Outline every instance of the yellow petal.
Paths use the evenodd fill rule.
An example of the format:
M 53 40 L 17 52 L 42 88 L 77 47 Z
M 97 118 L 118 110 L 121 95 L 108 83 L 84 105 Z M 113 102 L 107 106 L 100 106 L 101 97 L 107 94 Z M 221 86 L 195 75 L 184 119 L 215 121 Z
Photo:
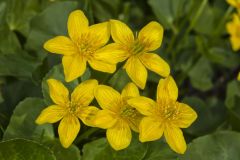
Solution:
M 64 56 L 62 60 L 64 71 L 65 79 L 68 83 L 69 82 L 79 77 L 85 72 L 86 68 L 86 61 L 81 55 L 77 54 L 70 56 Z
M 153 51 L 160 47 L 162 42 L 163 36 L 163 27 L 157 22 L 153 21 L 149 23 L 144 27 L 140 30 L 138 37 L 139 41 L 145 46 L 145 50 L 149 51 Z
M 121 62 L 127 59 L 125 58 L 128 58 L 129 54 L 123 49 L 122 49 L 120 45 L 116 43 L 113 43 L 109 44 L 98 50 L 94 53 L 94 57 L 99 60 L 100 60 L 110 63 L 115 64 L 119 62 Z
M 239 71 L 237 78 L 238 81 L 240 81 L 240 73 Z
M 156 54 L 152 53 L 144 53 L 146 54 L 142 54 L 140 57 L 141 62 L 145 65 L 145 67 L 154 72 L 164 77 L 167 77 L 170 73 L 170 68 L 168 64 L 168 63 L 165 62 L 161 57 Z
M 80 123 L 77 117 L 69 115 L 66 115 L 61 121 L 59 125 L 58 130 L 59 138 L 61 143 L 64 148 L 68 148 L 73 142 L 80 130 Z
M 184 154 L 184 151 L 185 153 L 187 147 L 186 144 L 182 131 L 178 128 L 171 126 L 166 126 L 164 131 L 164 135 L 167 142 L 171 148 L 171 149 L 180 154 Z
M 130 128 L 126 122 L 122 120 L 120 120 L 111 128 L 107 129 L 107 137 L 108 141 L 113 149 L 118 150 L 120 150 L 128 147 L 131 141 L 131 139 L 132 137 Z
M 94 79 L 90 79 L 92 80 L 87 80 L 79 84 L 74 90 L 71 95 L 71 101 L 74 103 L 81 104 L 81 106 L 87 106 L 91 103 L 94 98 L 94 90 L 98 85 L 98 81 Z
M 156 103 L 151 99 L 146 97 L 140 96 L 138 97 L 129 99 L 127 102 L 129 105 L 137 109 L 141 114 L 149 116 L 153 114 L 154 110 L 156 107 Z
M 97 107 L 91 106 L 87 106 L 89 107 L 84 107 L 79 110 L 79 112 L 77 112 L 77 115 L 82 121 L 85 125 L 94 127 L 95 125 L 94 121 L 97 113 L 98 113 L 99 109 Z
M 88 31 L 88 20 L 84 14 L 81 10 L 76 10 L 72 12 L 71 12 L 68 19 L 68 30 L 69 36 L 70 36 L 72 40 L 77 41 L 78 41 L 79 37 L 84 33 Z
M 99 85 L 96 89 L 94 93 L 96 99 L 101 108 L 104 109 L 110 110 L 114 112 L 118 112 L 119 108 L 119 105 L 121 101 L 121 97 L 119 93 L 115 90 L 112 88 L 108 86 L 103 85 Z
M 226 24 L 226 28 L 229 34 L 234 35 L 236 32 L 236 24 L 235 26 L 234 22 L 229 22 Z
M 157 88 L 157 100 L 158 102 L 162 100 L 166 100 L 170 99 L 176 101 L 178 96 L 178 89 L 176 84 L 174 80 L 171 76 L 166 77 L 168 78 L 162 79 L 160 80 Z
M 110 26 L 109 22 L 102 22 L 104 23 L 100 23 L 92 25 L 89 28 L 89 32 L 92 42 L 96 48 L 100 47 L 104 45 L 109 41 L 110 35 Z
M 174 123 L 176 123 L 174 124 L 181 128 L 187 128 L 196 120 L 197 116 L 196 112 L 189 106 L 187 104 L 181 103 L 176 104 L 179 106 L 179 113 L 177 118 Z
M 95 126 L 103 129 L 111 128 L 117 121 L 117 119 L 116 115 L 112 112 L 108 110 L 100 110 L 96 115 L 94 122 Z
M 44 43 L 44 49 L 45 49 L 50 52 L 53 53 L 66 55 L 70 55 L 77 54 L 78 52 L 77 48 L 73 42 L 67 37 L 63 36 L 58 36 L 56 37 L 51 39 Z
M 57 105 L 52 105 L 48 107 L 42 111 L 38 117 L 35 122 L 38 124 L 50 123 L 54 123 L 58 121 L 63 118 L 63 117 L 65 114 L 66 113 L 65 108 L 62 107 Z
M 124 99 L 124 97 L 128 98 L 141 96 L 139 94 L 139 91 L 137 87 L 134 83 L 128 83 L 123 89 L 121 95 Z
M 139 139 L 141 142 L 154 141 L 160 139 L 163 134 L 163 127 L 162 127 L 160 122 L 155 120 L 155 119 L 148 117 L 144 117 L 140 123 L 139 130 Z
M 94 69 L 102 72 L 113 73 L 115 72 L 116 68 L 116 64 L 112 64 L 102 61 L 94 59 L 92 59 L 88 61 L 89 65 Z
M 49 88 L 49 92 L 50 96 L 54 103 L 58 104 L 62 106 L 65 106 L 69 101 L 69 92 L 67 88 L 59 81 L 54 79 L 48 79 L 47 82 Z
M 133 43 L 134 39 L 134 36 L 132 31 L 131 30 L 127 25 L 120 21 L 116 20 L 110 20 L 111 28 L 111 35 L 114 41 L 114 42 L 124 44 L 128 46 L 129 44 Z
M 147 71 L 143 64 L 142 63 L 138 58 L 133 56 L 134 57 L 130 57 L 124 66 L 124 69 L 125 67 L 127 73 L 131 79 L 136 85 L 142 89 L 144 89 L 146 84 L 147 78 Z
M 230 43 L 231 41 L 232 48 L 234 51 L 238 51 L 240 48 L 240 38 L 236 36 L 231 36 L 230 39 Z

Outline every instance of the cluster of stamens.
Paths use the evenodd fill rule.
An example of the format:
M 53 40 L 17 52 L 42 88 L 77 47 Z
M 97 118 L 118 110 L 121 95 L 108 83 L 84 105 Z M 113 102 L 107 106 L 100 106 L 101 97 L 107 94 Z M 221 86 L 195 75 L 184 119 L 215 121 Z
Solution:
M 137 55 L 143 53 L 145 46 L 144 48 L 143 44 L 140 43 L 139 40 L 135 40 L 132 44 L 130 48 L 129 49 L 129 53 L 131 53 L 133 55 Z
M 67 106 L 68 110 L 70 114 L 75 114 L 77 110 L 79 107 L 79 105 L 77 103 L 69 102 Z
M 90 59 L 92 58 L 93 54 L 94 53 L 96 49 L 95 49 L 93 41 L 91 41 L 90 37 L 89 39 L 89 34 L 82 34 L 80 38 L 79 36 L 78 42 L 77 40 L 76 44 L 78 48 L 79 54 L 80 54 L 89 60 Z
M 179 112 L 179 107 L 177 103 L 178 102 L 167 101 L 163 103 L 162 103 L 157 104 L 160 105 L 156 108 L 158 108 L 157 113 L 163 120 L 176 120 L 178 118 Z

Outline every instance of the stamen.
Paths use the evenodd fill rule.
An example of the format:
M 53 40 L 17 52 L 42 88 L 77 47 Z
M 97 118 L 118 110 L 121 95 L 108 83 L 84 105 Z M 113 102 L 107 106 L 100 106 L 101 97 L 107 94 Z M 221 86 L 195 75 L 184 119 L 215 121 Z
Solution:
M 162 102 L 161 104 L 157 104 L 159 105 L 158 110 L 158 112 L 157 110 L 159 116 L 164 120 L 173 120 L 178 119 L 179 114 L 180 110 L 179 112 L 179 107 L 177 103 L 178 102 L 169 101 L 165 101 L 167 102 Z

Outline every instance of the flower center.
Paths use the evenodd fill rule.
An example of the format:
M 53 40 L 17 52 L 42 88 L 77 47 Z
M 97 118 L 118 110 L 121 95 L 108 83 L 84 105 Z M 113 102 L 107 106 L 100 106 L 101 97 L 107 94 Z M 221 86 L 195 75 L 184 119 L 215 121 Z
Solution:
M 129 52 L 133 55 L 141 54 L 144 50 L 145 47 L 138 41 L 140 40 L 135 40 L 132 44 L 130 48 L 129 47 Z
M 167 102 L 163 104 L 157 104 L 161 106 L 158 107 L 159 111 L 158 109 L 158 114 L 161 118 L 162 117 L 163 120 L 168 120 L 166 121 L 173 120 L 174 120 L 178 118 L 179 114 L 179 107 L 176 102 L 172 101 L 168 102 L 170 101 Z
M 80 107 L 77 103 L 69 102 L 67 106 L 68 110 L 70 114 L 75 114 L 76 112 L 79 108 Z
M 89 34 L 82 34 L 80 38 L 79 36 L 78 42 L 77 40 L 76 44 L 78 48 L 79 54 L 83 55 L 84 57 L 88 59 L 88 60 L 92 58 L 93 54 L 96 50 L 96 48 L 95 48 L 93 43 L 92 42 L 90 37 Z
M 120 112 L 120 116 L 126 118 L 133 118 L 137 116 L 138 116 L 138 111 L 134 108 L 128 105 L 129 104 L 124 104 L 122 108 L 121 106 Z

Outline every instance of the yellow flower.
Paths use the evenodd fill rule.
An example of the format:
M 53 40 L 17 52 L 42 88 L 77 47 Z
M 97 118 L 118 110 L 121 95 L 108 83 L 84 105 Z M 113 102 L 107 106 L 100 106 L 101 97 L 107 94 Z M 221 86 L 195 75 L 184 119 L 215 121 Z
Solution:
M 178 89 L 175 82 L 171 76 L 167 77 L 167 78 L 160 80 L 158 85 L 157 92 L 157 102 L 145 97 L 138 97 L 128 100 L 129 105 L 136 108 L 140 113 L 146 116 L 142 120 L 139 127 L 139 138 L 141 142 L 152 141 L 159 139 L 164 134 L 166 141 L 175 152 L 183 154 L 186 149 L 186 143 L 182 132 L 180 128 L 186 128 L 190 126 L 194 122 L 197 117 L 197 115 L 194 110 L 190 108 L 187 104 L 181 103 L 177 101 L 178 93 Z
M 96 80 L 89 80 L 85 81 L 77 86 L 74 90 L 71 95 L 71 100 L 69 100 L 69 92 L 67 88 L 59 81 L 54 79 L 50 79 L 47 81 L 49 88 L 50 96 L 55 104 L 51 105 L 44 109 L 36 120 L 36 124 L 52 123 L 56 123 L 54 122 L 60 121 L 58 129 L 59 138 L 61 143 L 63 147 L 68 148 L 72 143 L 80 130 L 80 123 L 78 117 L 85 125 L 93 126 L 92 122 L 95 114 L 99 109 L 93 106 L 89 106 L 94 97 L 94 88 L 97 87 L 98 83 Z
M 234 14 L 233 17 L 233 21 L 227 23 L 226 27 L 228 32 L 230 35 L 230 40 L 233 50 L 236 51 L 240 49 L 240 19 L 238 14 Z
M 113 39 L 115 43 L 109 44 L 105 49 L 105 53 L 99 54 L 97 56 L 109 62 L 115 62 L 115 63 L 124 61 L 124 60 L 128 59 L 124 66 L 127 73 L 134 83 L 142 89 L 144 89 L 146 84 L 147 76 L 147 72 L 146 68 L 164 77 L 168 76 L 170 72 L 170 68 L 168 64 L 161 58 L 157 54 L 149 53 L 157 49 L 161 46 L 163 35 L 163 28 L 159 23 L 155 22 L 151 22 L 141 29 L 138 35 L 135 38 L 133 33 L 128 26 L 120 21 L 116 20 L 110 20 L 111 28 L 111 34 Z M 109 54 L 110 49 L 112 52 L 112 54 Z M 114 52 L 114 57 L 113 55 Z
M 240 0 L 227 0 L 228 3 L 232 6 L 238 9 L 240 9 Z
M 68 33 L 70 38 L 63 36 L 57 36 L 49 40 L 44 44 L 44 48 L 48 51 L 53 53 L 62 54 L 63 56 L 62 63 L 63 63 L 65 78 L 67 82 L 71 81 L 77 78 L 85 72 L 87 61 L 91 67 L 96 70 L 104 72 L 113 73 L 116 69 L 116 65 L 111 62 L 108 63 L 100 59 L 95 56 L 96 53 L 101 52 L 101 47 L 105 45 L 108 41 L 110 37 L 110 27 L 109 22 L 100 23 L 90 26 L 88 20 L 85 16 L 83 12 L 78 10 L 72 12 L 69 16 L 68 21 Z
M 240 73 L 239 71 L 237 78 L 238 81 L 240 81 Z
M 141 120 L 142 116 L 136 109 L 128 105 L 126 101 L 131 98 L 139 96 L 139 92 L 137 87 L 132 83 L 128 83 L 124 88 L 120 94 L 112 88 L 108 86 L 103 85 L 99 85 L 95 92 L 95 97 L 97 101 L 103 110 L 98 111 L 97 115 L 95 117 L 95 121 L 94 125 L 100 128 L 107 129 L 106 133 L 108 141 L 112 147 L 116 150 L 120 150 L 128 147 L 131 141 L 131 129 L 138 132 L 138 128 L 140 120 Z

